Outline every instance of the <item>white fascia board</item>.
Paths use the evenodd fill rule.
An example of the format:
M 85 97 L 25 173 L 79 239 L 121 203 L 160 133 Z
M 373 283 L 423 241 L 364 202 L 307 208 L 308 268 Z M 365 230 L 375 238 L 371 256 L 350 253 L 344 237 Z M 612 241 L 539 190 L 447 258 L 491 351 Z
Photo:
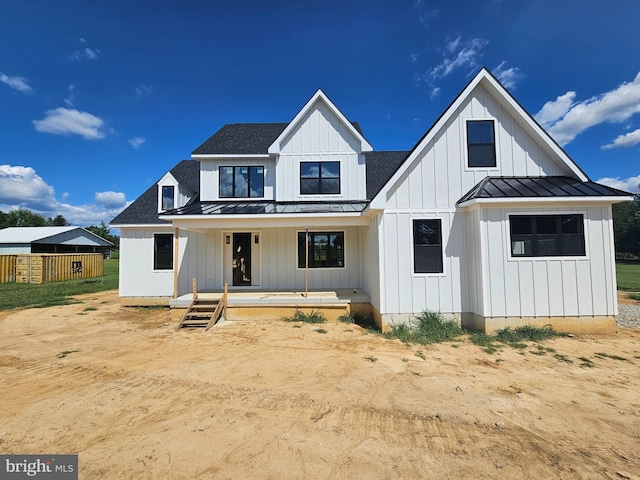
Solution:
M 170 171 L 167 171 L 160 179 L 157 183 L 158 186 L 170 184 L 179 185 L 179 183 L 171 173 Z
M 394 185 L 405 172 L 416 158 L 443 127 L 445 127 L 452 116 L 477 86 L 482 78 L 488 74 L 484 68 L 479 73 L 456 98 L 443 114 L 429 130 L 417 145 L 413 149 L 409 155 L 394 174 L 372 200 L 370 204 L 372 208 L 384 208 L 387 203 L 383 200 L 386 196 L 391 186 Z
M 254 159 L 271 158 L 271 154 L 191 154 L 192 159 L 221 159 L 219 160 L 228 159 Z
M 322 101 L 339 119 L 347 128 L 360 142 L 361 152 L 371 152 L 373 148 L 348 120 L 342 113 L 328 98 L 321 89 L 318 89 L 308 102 L 303 107 L 268 149 L 269 154 L 279 154 L 281 150 L 281 143 L 291 132 L 298 124 L 301 120 L 313 107 L 317 101 Z
M 254 216 L 216 216 L 216 218 L 202 218 L 202 216 L 195 218 L 184 218 L 174 221 L 172 227 L 190 230 L 203 230 L 225 228 L 241 228 L 245 229 L 256 228 L 268 228 L 318 226 L 333 226 L 337 227 L 360 226 L 369 226 L 372 218 L 361 216 L 316 216 L 312 217 L 300 215 L 291 215 L 275 217 L 252 215 Z
M 490 206 L 494 205 L 498 206 L 532 204 L 530 205 L 545 204 L 555 204 L 560 203 L 565 204 L 569 203 L 576 204 L 610 204 L 623 202 L 633 200 L 634 196 L 611 196 L 589 197 L 582 197 L 575 196 L 571 197 L 539 197 L 533 198 L 529 197 L 523 198 L 479 198 L 467 201 L 458 205 L 458 208 L 467 208 L 475 205 L 484 206 Z
M 550 135 L 547 131 L 543 129 L 540 125 L 517 101 L 494 77 L 483 69 L 480 73 L 484 73 L 481 80 L 485 87 L 489 86 L 491 91 L 500 103 L 507 104 L 510 108 L 506 110 L 511 110 L 517 114 L 539 138 L 540 142 L 545 144 L 581 181 L 588 181 L 589 179 L 585 173 L 568 155 L 557 143 Z
M 549 135 L 520 105 L 497 81 L 484 67 L 471 81 L 452 103 L 409 154 L 400 167 L 371 201 L 372 208 L 384 208 L 386 203 L 384 200 L 391 186 L 396 183 L 407 170 L 415 159 L 445 126 L 461 105 L 481 82 L 484 82 L 485 86 L 489 86 L 497 101 L 502 101 L 510 106 L 512 110 L 520 116 L 539 136 L 540 140 L 547 144 L 550 149 L 571 169 L 582 182 L 590 180 L 586 175 L 568 156 Z
M 172 224 L 169 223 L 165 224 L 109 224 L 109 227 L 114 228 L 122 229 L 131 228 L 172 228 Z

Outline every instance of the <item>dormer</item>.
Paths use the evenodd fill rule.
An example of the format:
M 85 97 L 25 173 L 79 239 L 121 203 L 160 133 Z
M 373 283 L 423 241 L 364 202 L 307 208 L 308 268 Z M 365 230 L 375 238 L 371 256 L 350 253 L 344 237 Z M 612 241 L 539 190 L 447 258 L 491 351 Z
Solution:
M 157 198 L 157 203 L 158 213 L 162 213 L 172 209 L 179 208 L 187 204 L 192 197 L 194 196 L 195 192 L 185 185 L 181 185 L 171 172 L 167 172 L 157 183 L 157 189 L 158 193 Z

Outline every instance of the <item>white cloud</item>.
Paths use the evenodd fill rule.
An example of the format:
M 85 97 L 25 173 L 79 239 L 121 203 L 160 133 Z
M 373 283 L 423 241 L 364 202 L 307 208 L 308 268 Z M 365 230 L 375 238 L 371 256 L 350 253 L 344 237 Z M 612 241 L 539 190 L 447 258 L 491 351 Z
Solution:
M 47 111 L 44 119 L 32 121 L 37 131 L 44 133 L 61 134 L 61 135 L 76 134 L 81 136 L 86 139 L 100 139 L 105 137 L 105 133 L 102 130 L 104 123 L 102 119 L 87 112 L 79 111 L 75 109 L 60 108 Z
M 632 82 L 625 82 L 616 88 L 612 90 L 584 101 L 572 104 L 564 114 L 560 107 L 556 113 L 557 118 L 549 117 L 548 131 L 560 145 L 565 145 L 571 142 L 578 135 L 589 128 L 602 123 L 620 123 L 625 121 L 635 114 L 640 112 L 640 72 Z M 555 103 L 549 101 L 536 116 L 540 116 L 547 105 Z M 575 96 L 575 92 L 569 92 L 564 96 L 572 94 Z
M 28 83 L 26 78 L 17 76 L 11 77 L 1 72 L 0 73 L 0 82 L 4 83 L 16 90 L 23 93 L 29 93 L 33 91 L 32 87 Z
M 126 204 L 126 197 L 124 193 L 120 192 L 108 191 L 103 192 L 95 192 L 95 202 L 100 205 L 106 208 L 123 208 Z
M 597 184 L 598 183 L 602 184 L 625 191 L 635 193 L 640 192 L 640 175 L 626 178 L 613 177 L 615 178 L 608 177 L 604 177 L 597 180 Z
M 75 91 L 75 85 L 71 84 L 68 88 L 68 94 L 67 98 L 64 99 L 64 102 L 69 106 L 73 106 L 73 105 L 75 98 L 74 89 Z
M 153 93 L 154 89 L 152 86 L 142 85 L 142 84 L 135 87 L 134 86 L 135 96 L 139 98 L 150 95 Z
M 602 146 L 602 150 L 608 150 L 616 148 L 631 147 L 640 144 L 640 129 L 636 130 L 623 135 L 619 135 L 612 143 Z
M 48 217 L 54 217 L 59 214 L 64 216 L 71 224 L 83 226 L 92 225 L 99 225 L 102 220 L 107 223 L 131 203 L 126 201 L 125 194 L 118 192 L 97 192 L 95 196 L 95 204 L 73 205 L 56 200 L 54 188 L 47 184 L 45 180 L 37 174 L 33 168 L 25 166 L 0 165 L 0 210 L 7 211 L 19 208 L 25 208 Z M 68 198 L 69 194 L 65 192 L 61 196 L 64 201 Z
M 493 73 L 502 84 L 508 89 L 516 89 L 516 83 L 524 78 L 524 76 L 517 67 L 512 67 L 506 68 L 507 61 L 502 61 L 493 71 Z
M 552 125 L 566 114 L 573 105 L 576 94 L 574 91 L 569 91 L 563 95 L 559 96 L 553 101 L 549 101 L 544 104 L 542 108 L 534 117 L 545 129 Z
M 435 87 L 431 89 L 430 94 L 430 99 L 434 100 L 433 99 L 439 96 L 441 89 L 440 87 Z
M 416 63 L 419 58 L 419 55 L 415 53 L 411 53 L 409 56 L 412 63 Z
M 93 49 L 86 47 L 75 51 L 70 55 L 69 59 L 76 61 L 84 59 L 97 60 L 100 53 L 101 53 L 99 49 Z M 80 39 L 82 43 L 86 43 L 82 41 L 85 39 Z
M 0 204 L 14 204 L 21 206 L 24 204 L 34 205 L 41 207 L 54 203 L 54 189 L 50 186 L 37 174 L 33 168 L 22 166 L 0 165 Z
M 459 69 L 473 69 L 479 66 L 478 62 L 482 55 L 482 49 L 488 44 L 487 40 L 480 38 L 474 38 L 466 42 L 462 41 L 461 37 L 447 43 L 445 57 L 439 65 L 431 68 L 425 73 L 424 77 L 427 81 L 432 82 L 442 79 Z
M 137 150 L 140 146 L 146 142 L 146 138 L 142 137 L 135 137 L 128 140 L 132 147 Z

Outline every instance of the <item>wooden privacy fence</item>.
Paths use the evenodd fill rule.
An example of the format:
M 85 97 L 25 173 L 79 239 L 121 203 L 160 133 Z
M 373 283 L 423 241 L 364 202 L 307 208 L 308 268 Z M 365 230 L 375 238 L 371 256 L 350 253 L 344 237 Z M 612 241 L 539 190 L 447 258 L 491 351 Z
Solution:
M 104 256 L 100 253 L 95 254 L 24 254 L 0 255 L 0 283 L 12 282 L 37 284 L 47 282 L 74 279 L 90 278 L 104 275 Z

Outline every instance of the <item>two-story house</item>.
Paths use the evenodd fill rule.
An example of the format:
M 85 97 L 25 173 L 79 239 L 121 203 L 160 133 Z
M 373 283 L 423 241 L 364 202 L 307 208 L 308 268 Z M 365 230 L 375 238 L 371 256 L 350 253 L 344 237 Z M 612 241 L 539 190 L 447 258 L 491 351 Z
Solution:
M 630 194 L 593 182 L 485 68 L 480 71 L 410 151 L 374 151 L 356 123 L 350 122 L 322 91 L 317 91 L 290 122 L 231 124 L 223 126 L 192 153 L 192 159 L 178 163 L 110 223 L 121 230 L 120 296 L 126 305 L 175 299 L 190 294 L 194 277 L 200 291 L 220 291 L 226 282 L 232 292 L 294 292 L 293 306 L 298 292 L 355 292 L 360 304 L 366 303 L 380 327 L 407 319 L 427 309 L 454 316 L 469 328 L 486 331 L 525 324 L 550 325 L 565 331 L 612 331 L 617 308 L 611 204 L 632 199 Z

